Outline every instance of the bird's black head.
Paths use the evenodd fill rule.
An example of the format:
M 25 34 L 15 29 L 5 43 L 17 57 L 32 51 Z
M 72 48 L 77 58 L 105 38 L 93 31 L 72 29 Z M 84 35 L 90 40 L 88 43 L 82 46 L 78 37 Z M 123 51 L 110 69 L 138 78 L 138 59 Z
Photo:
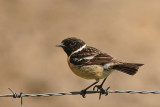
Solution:
M 63 40 L 60 44 L 56 45 L 58 47 L 62 47 L 64 51 L 65 51 L 68 56 L 72 55 L 71 54 L 84 46 L 85 46 L 85 42 L 77 38 L 73 37 L 69 38 L 67 38 Z

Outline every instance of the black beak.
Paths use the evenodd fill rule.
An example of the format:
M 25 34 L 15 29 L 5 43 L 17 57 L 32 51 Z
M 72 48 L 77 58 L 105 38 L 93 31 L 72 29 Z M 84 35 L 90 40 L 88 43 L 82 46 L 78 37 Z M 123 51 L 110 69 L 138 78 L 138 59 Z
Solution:
M 59 44 L 57 44 L 56 47 L 63 47 L 65 46 L 61 43 Z

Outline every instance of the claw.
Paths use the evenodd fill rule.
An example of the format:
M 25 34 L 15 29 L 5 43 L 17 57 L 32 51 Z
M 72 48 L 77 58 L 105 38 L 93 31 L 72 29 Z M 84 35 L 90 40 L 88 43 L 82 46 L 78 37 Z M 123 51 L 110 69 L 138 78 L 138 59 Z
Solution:
M 109 95 L 108 94 L 108 91 L 110 87 L 110 85 L 105 91 L 105 96 Z
M 95 85 L 93 88 L 93 92 L 94 91 L 96 87 L 97 89 L 97 91 L 100 91 L 98 90 L 102 88 L 102 86 L 100 85 Z
M 93 89 L 94 92 L 96 86 L 94 86 Z
M 105 93 L 105 90 L 102 88 L 101 87 L 99 94 L 100 92 L 99 97 L 99 101 L 101 99 L 101 95 Z
M 93 88 L 94 91 L 96 87 L 98 92 L 99 90 L 99 101 L 101 99 L 101 95 L 104 94 L 107 96 L 108 94 L 108 89 L 111 87 L 108 87 L 105 91 L 102 87 L 102 85 L 95 85 Z
M 86 90 L 81 90 L 81 94 L 83 98 L 86 98 L 86 95 L 85 97 L 86 93 Z

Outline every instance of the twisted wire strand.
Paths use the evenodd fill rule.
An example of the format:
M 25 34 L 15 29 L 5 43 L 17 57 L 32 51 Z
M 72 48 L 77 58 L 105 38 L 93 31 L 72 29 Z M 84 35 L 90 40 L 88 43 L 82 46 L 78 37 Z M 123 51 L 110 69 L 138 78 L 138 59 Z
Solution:
M 22 98 L 25 97 L 44 97 L 55 96 L 70 95 L 80 95 L 83 93 L 78 91 L 72 92 L 66 92 L 52 93 L 37 94 L 23 94 L 23 92 L 17 93 L 15 93 L 11 88 L 7 88 L 12 92 L 12 94 L 8 94 L 0 95 L 0 97 L 8 97 L 17 98 L 21 98 L 21 106 L 23 102 L 22 103 Z M 105 91 L 106 92 L 101 94 L 114 93 L 122 93 L 137 94 L 160 94 L 160 91 L 148 91 L 144 90 L 140 91 L 128 90 L 110 90 L 106 89 Z M 87 91 L 86 94 L 94 94 L 99 93 L 99 91 Z
M 11 92 L 14 94 L 8 94 L 0 95 L 0 97 L 12 97 L 16 98 L 27 97 L 39 97 L 43 96 L 46 97 L 51 96 L 55 96 L 70 95 L 79 95 L 82 93 L 78 91 L 76 92 L 77 91 L 73 92 L 66 92 L 52 93 L 37 94 L 24 94 L 21 92 L 22 93 L 17 93 Z M 160 91 L 147 91 L 143 90 L 141 91 L 127 90 L 108 90 L 108 93 L 122 93 L 137 94 L 160 94 Z M 86 94 L 92 94 L 99 93 L 99 91 L 87 91 Z M 9 89 L 11 90 L 10 87 Z M 104 94 L 106 94 L 105 92 Z

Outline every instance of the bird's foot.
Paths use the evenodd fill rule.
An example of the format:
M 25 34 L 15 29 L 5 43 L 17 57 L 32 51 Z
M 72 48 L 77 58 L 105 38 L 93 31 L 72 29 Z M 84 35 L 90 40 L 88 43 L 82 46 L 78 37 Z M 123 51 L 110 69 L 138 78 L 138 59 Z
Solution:
M 86 89 L 82 90 L 81 89 L 81 94 L 84 99 L 86 96 L 85 97 L 86 93 Z
M 107 96 L 108 94 L 108 89 L 111 87 L 108 87 L 105 91 L 102 86 L 103 85 L 95 85 L 93 88 L 94 91 L 96 87 L 98 92 L 99 90 L 99 101 L 101 99 L 101 95 L 104 94 Z

